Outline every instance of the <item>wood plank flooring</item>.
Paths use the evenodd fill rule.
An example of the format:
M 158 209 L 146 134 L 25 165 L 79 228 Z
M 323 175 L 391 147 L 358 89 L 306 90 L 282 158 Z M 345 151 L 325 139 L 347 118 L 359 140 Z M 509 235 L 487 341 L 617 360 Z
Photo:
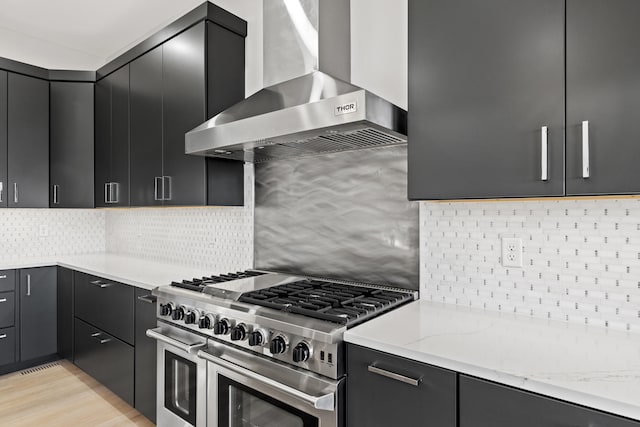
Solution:
M 0 376 L 0 413 L 2 417 L 1 425 L 9 427 L 36 426 L 59 427 L 92 426 L 101 427 L 150 426 L 154 425 L 137 411 L 95 380 L 68 361 L 62 360 L 53 366 L 23 375 L 19 372 Z

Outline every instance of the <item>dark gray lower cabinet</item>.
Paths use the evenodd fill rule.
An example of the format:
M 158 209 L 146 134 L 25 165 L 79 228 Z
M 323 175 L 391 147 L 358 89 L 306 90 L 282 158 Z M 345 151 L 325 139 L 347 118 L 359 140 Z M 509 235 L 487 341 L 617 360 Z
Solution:
M 115 393 L 130 405 L 134 406 L 134 348 L 128 344 L 76 318 L 74 334 L 75 350 L 74 363 L 83 370 Z
M 13 327 L 8 328 L 0 329 L 0 366 L 11 364 L 17 361 L 16 354 L 16 329 L 17 328 Z
M 58 287 L 57 294 L 57 318 L 58 340 L 58 355 L 69 360 L 73 360 L 73 292 L 73 271 L 62 267 L 57 267 L 57 283 Z
M 15 325 L 15 292 L 2 292 L 0 295 L 0 328 L 10 327 Z
M 57 304 L 56 267 L 40 267 L 20 270 L 20 294 L 19 298 L 20 302 L 20 358 L 22 362 L 37 358 L 57 354 Z
M 135 305 L 136 316 L 135 329 L 135 408 L 148 418 L 155 422 L 156 418 L 156 351 L 157 345 L 155 340 L 146 336 L 146 330 L 155 327 L 157 322 L 156 317 L 156 297 L 152 296 L 150 291 L 137 288 L 135 291 L 136 298 Z
M 352 427 L 379 427 L 398 426 L 457 427 L 456 410 L 456 389 L 457 373 L 355 345 L 347 344 L 347 426 Z M 410 384 L 402 380 L 414 381 L 418 383 Z
M 482 380 L 460 375 L 459 382 L 459 427 L 563 427 L 567 426 L 576 427 L 640 427 L 640 423 L 557 400 Z

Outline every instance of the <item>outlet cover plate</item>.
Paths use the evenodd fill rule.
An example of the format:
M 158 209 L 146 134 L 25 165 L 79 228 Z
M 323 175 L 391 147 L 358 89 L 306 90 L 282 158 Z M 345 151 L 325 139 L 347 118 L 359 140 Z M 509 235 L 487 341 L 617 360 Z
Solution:
M 522 239 L 518 238 L 510 237 L 502 237 L 502 254 L 501 261 L 503 267 L 510 267 L 523 268 L 523 254 Z

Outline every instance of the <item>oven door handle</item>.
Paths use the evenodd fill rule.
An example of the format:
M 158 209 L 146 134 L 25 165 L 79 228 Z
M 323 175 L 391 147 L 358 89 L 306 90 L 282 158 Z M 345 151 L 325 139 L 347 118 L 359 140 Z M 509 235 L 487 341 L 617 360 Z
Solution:
M 145 334 L 149 337 L 170 345 L 175 347 L 187 353 L 192 354 L 202 348 L 206 346 L 206 342 L 199 341 L 192 343 L 186 343 L 177 339 L 173 338 L 162 333 L 162 328 L 157 328 L 153 329 L 148 329 Z
M 318 410 L 335 411 L 335 395 L 333 392 L 319 396 L 313 396 L 264 376 L 215 356 L 203 350 L 198 350 L 197 356 L 214 364 L 235 372 L 246 377 L 263 383 L 289 395 L 291 395 Z

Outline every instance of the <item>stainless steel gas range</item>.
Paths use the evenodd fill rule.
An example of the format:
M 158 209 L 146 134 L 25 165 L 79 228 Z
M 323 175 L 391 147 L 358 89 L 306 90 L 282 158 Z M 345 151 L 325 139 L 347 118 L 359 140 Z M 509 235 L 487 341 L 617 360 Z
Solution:
M 255 270 L 191 280 L 157 288 L 152 293 L 158 297 L 158 326 L 146 333 L 158 341 L 158 385 L 157 422 L 159 427 L 192 426 L 249 426 L 266 427 L 310 426 L 335 427 L 344 425 L 344 366 L 343 334 L 346 329 L 415 299 L 417 292 L 387 287 L 280 274 Z

